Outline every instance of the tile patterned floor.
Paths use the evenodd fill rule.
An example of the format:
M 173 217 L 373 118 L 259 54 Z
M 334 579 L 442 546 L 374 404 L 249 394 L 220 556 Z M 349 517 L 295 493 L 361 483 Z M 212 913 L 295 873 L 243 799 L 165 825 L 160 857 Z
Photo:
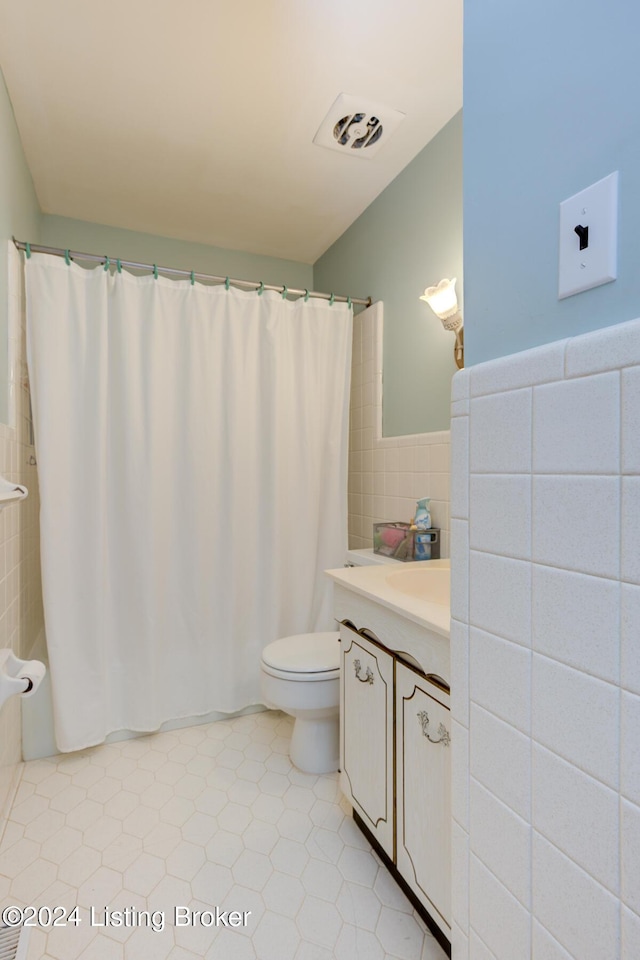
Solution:
M 0 905 L 79 907 L 80 925 L 32 930 L 28 960 L 364 960 L 444 960 L 445 955 L 353 823 L 338 788 L 337 775 L 309 776 L 292 767 L 287 755 L 292 721 L 280 712 L 267 712 L 98 747 L 81 753 L 27 763 L 0 849 Z M 223 910 L 251 911 L 246 927 L 174 926 L 174 906 L 206 911 L 216 904 Z M 166 928 L 91 926 L 89 908 L 93 906 L 99 923 L 104 910 L 166 911 Z

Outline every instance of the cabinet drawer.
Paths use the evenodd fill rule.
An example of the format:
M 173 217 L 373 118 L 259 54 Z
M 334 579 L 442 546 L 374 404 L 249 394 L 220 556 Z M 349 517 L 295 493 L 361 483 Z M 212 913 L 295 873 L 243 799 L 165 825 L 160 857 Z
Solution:
M 411 668 L 399 663 L 396 667 L 396 752 L 397 774 L 397 865 L 398 869 L 445 935 L 450 939 L 451 905 L 451 766 L 449 697 L 442 689 Z
M 366 825 L 391 858 L 394 853 L 394 814 L 393 791 L 394 757 L 393 722 L 393 689 L 394 659 L 389 653 L 348 627 L 342 626 L 340 631 L 341 643 L 341 691 L 340 716 L 341 788 Z

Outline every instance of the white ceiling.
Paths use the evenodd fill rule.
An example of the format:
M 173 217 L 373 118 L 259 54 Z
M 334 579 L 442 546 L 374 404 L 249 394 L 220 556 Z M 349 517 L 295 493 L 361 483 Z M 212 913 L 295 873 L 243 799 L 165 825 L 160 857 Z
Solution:
M 104 4 L 82 0 L 0 0 L 0 59 L 41 208 L 48 213 L 257 253 L 313 263 L 462 106 L 462 0 L 111 0 Z M 328 110 L 340 92 L 355 94 L 402 111 L 407 117 L 374 158 L 366 160 L 320 148 L 311 142 Z

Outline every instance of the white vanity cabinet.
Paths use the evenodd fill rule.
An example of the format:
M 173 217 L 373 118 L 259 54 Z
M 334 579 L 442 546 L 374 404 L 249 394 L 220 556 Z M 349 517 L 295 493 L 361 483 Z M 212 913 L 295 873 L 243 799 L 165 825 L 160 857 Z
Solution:
M 428 915 L 428 923 L 444 944 L 451 936 L 451 768 L 449 695 L 446 683 L 440 676 L 431 677 L 420 670 L 415 658 L 383 643 L 385 622 L 372 615 L 372 604 L 365 625 L 346 618 L 341 620 L 340 786 L 353 807 L 355 821 L 388 858 L 387 864 L 398 881 Z
M 394 658 L 389 652 L 348 626 L 342 625 L 340 632 L 341 645 L 340 712 L 340 776 L 341 788 L 367 827 L 390 858 L 394 858 L 394 800 L 393 777 L 394 744 L 393 735 L 394 700 Z
M 398 661 L 396 665 L 395 691 L 396 743 L 396 866 L 400 873 L 440 928 L 449 936 L 451 911 L 451 770 L 449 694 L 421 673 Z

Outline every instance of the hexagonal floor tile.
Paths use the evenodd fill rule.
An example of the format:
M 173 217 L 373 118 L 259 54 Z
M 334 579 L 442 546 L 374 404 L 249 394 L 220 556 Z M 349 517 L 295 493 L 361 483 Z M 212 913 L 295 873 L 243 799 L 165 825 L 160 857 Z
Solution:
M 261 920 L 252 938 L 257 955 L 262 960 L 294 960 L 300 937 L 296 926 L 292 920 L 276 914 L 266 913 Z
M 293 919 L 301 907 L 305 897 L 305 890 L 301 883 L 298 879 L 279 872 L 273 872 L 262 891 L 262 896 L 268 910 Z
M 0 890 L 2 901 L 59 903 L 68 907 L 165 912 L 167 927 L 160 935 L 144 927 L 127 926 L 98 929 L 34 931 L 33 946 L 39 960 L 224 960 L 442 960 L 444 955 L 352 820 L 350 807 L 340 793 L 337 775 L 313 776 L 295 769 L 288 756 L 292 719 L 277 711 L 262 712 L 105 745 L 71 755 L 26 763 L 1 845 Z M 207 911 L 217 904 L 221 910 L 248 911 L 248 924 L 238 929 L 172 926 L 176 905 Z
M 333 948 L 340 933 L 343 923 L 341 916 L 334 905 L 315 897 L 307 895 L 296 918 L 296 923 L 303 939 L 316 943 L 328 949 Z
M 273 871 L 273 865 L 269 857 L 246 848 L 240 855 L 232 867 L 233 875 L 236 883 L 257 891 L 262 890 Z
M 424 938 L 424 929 L 414 917 L 386 907 L 382 907 L 379 919 L 376 928 L 376 935 L 387 952 L 403 960 L 420 960 Z
M 45 860 L 49 860 L 53 863 L 62 863 L 75 849 L 76 851 L 82 842 L 82 835 L 79 830 L 75 830 L 71 827 L 65 826 L 42 844 L 40 851 L 42 856 Z

